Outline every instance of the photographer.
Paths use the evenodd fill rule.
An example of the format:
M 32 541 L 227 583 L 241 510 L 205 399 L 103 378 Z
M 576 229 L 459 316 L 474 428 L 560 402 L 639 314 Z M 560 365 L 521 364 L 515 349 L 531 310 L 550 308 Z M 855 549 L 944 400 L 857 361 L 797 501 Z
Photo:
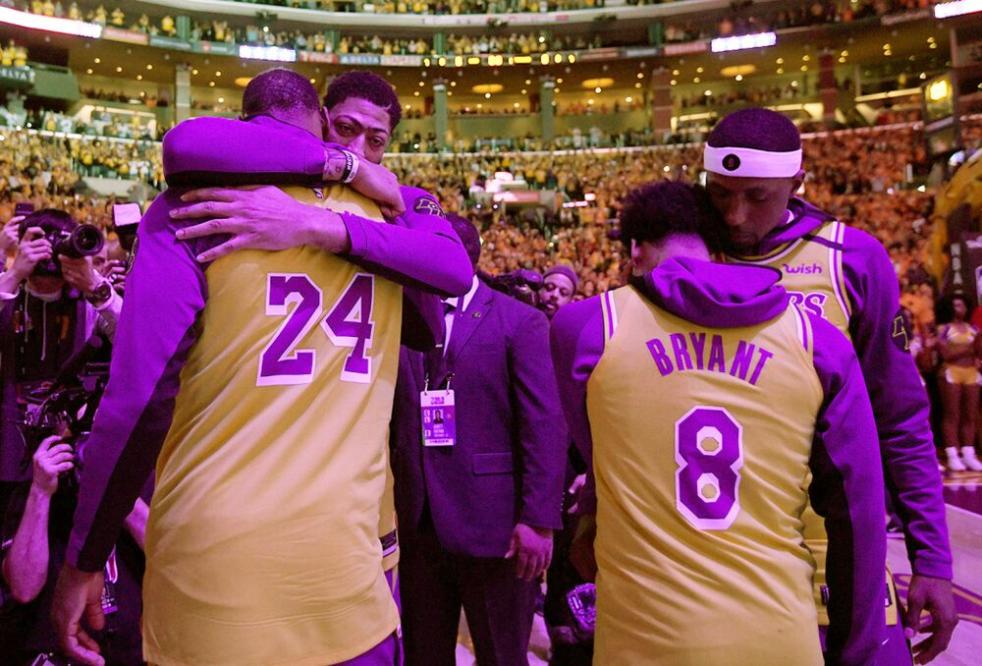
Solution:
M 47 209 L 32 213 L 19 222 L 20 239 L 15 258 L 9 270 L 0 275 L 0 377 L 2 388 L 0 403 L 0 482 L 19 482 L 29 478 L 28 458 L 17 425 L 22 419 L 26 393 L 39 385 L 55 378 L 67 360 L 80 350 L 94 332 L 112 339 L 122 304 L 112 285 L 93 268 L 91 255 L 99 250 L 101 237 L 91 237 L 93 227 L 83 230 L 91 234 L 85 240 L 93 246 L 80 248 L 89 256 L 72 257 L 54 253 L 57 244 L 62 252 L 82 254 L 68 242 L 78 237 L 81 228 L 68 214 L 57 210 Z
M 77 454 L 74 447 L 55 436 L 42 440 L 33 456 L 32 481 L 18 485 L 4 518 L 0 535 L 2 541 L 0 590 L 5 601 L 0 609 L 0 651 L 13 666 L 58 666 L 68 663 L 56 655 L 57 639 L 49 618 L 56 575 L 63 563 L 76 501 L 77 487 L 74 474 L 82 454 Z M 144 566 L 143 545 L 148 509 L 146 502 L 139 498 L 125 523 L 126 533 L 121 536 L 106 566 L 102 606 L 107 618 L 107 629 L 98 637 L 108 664 L 126 666 L 142 664 L 142 643 L 139 629 L 141 585 Z M 149 483 L 143 494 L 147 499 L 152 490 Z
M 61 663 L 52 654 L 58 645 L 49 618 L 55 576 L 64 559 L 77 496 L 76 473 L 84 456 L 84 440 L 71 437 L 85 433 L 81 412 L 90 423 L 106 372 L 93 384 L 81 380 L 88 362 L 108 360 L 108 343 L 113 336 L 123 300 L 93 264 L 106 264 L 105 245 L 97 229 L 81 227 L 63 211 L 41 210 L 17 221 L 19 242 L 12 266 L 0 276 L 0 370 L 3 392 L 0 451 L 0 490 L 6 498 L 0 533 L 2 572 L 0 583 L 0 654 L 13 655 L 12 664 Z M 112 620 L 106 634 L 100 637 L 113 664 L 142 664 L 139 626 L 143 536 L 148 508 L 141 498 L 127 521 L 129 535 L 121 538 L 107 566 L 104 604 Z M 56 400 L 69 385 L 77 402 Z

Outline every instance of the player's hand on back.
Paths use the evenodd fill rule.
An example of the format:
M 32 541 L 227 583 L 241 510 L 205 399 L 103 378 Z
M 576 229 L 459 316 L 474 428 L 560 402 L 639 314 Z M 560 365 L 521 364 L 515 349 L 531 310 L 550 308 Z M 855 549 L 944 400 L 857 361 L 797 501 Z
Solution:
M 180 198 L 189 205 L 176 208 L 170 212 L 171 219 L 202 222 L 178 230 L 176 235 L 181 241 L 221 234 L 231 237 L 197 256 L 199 262 L 209 262 L 241 249 L 277 251 L 305 245 L 315 246 L 332 253 L 345 252 L 348 241 L 347 232 L 339 215 L 329 210 L 301 203 L 275 186 L 234 188 L 202 188 L 187 192 Z

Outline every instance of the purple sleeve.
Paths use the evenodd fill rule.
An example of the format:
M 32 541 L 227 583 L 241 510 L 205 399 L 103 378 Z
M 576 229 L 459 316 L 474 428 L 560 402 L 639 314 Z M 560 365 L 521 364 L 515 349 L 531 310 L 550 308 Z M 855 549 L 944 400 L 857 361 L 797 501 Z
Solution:
M 156 198 L 139 225 L 139 249 L 127 286 L 127 292 L 114 343 L 109 383 L 96 415 L 92 433 L 86 447 L 77 507 L 66 560 L 82 571 L 101 571 L 124 521 L 154 467 L 159 450 L 170 427 L 180 372 L 197 335 L 196 321 L 207 299 L 204 269 L 194 258 L 206 245 L 178 241 L 168 211 L 179 203 L 180 192 L 172 189 Z
M 324 144 L 308 132 L 268 119 L 246 122 L 224 118 L 202 117 L 183 121 L 167 132 L 162 144 L 164 173 L 169 186 L 195 187 L 252 184 L 289 184 L 312 185 L 322 183 L 324 163 Z
M 426 191 L 418 188 L 402 186 L 401 192 L 407 211 L 390 224 L 381 224 L 347 212 L 342 215 L 350 240 L 351 247 L 347 257 L 379 274 L 402 284 L 436 292 L 446 296 L 462 295 L 468 291 L 472 283 L 473 267 L 459 238 L 452 229 L 436 199 Z
M 551 349 L 561 403 L 571 438 L 586 467 L 586 484 L 580 492 L 578 503 L 578 514 L 590 514 L 596 512 L 596 492 L 592 456 L 593 443 L 586 403 L 587 383 L 603 352 L 604 347 L 603 314 L 599 296 L 562 307 L 553 318 L 551 329 Z
M 846 227 L 843 267 L 848 295 L 853 305 L 850 332 L 862 368 L 876 420 L 888 489 L 895 509 L 904 527 L 908 554 L 915 574 L 947 579 L 952 579 L 952 562 L 941 484 L 933 437 L 929 422 L 929 403 L 914 362 L 908 350 L 909 336 L 900 312 L 898 283 L 895 272 L 882 245 L 864 232 Z
M 824 319 L 813 317 L 814 365 L 824 392 L 824 400 L 817 420 L 810 464 L 813 476 L 809 492 L 814 510 L 824 518 L 828 539 L 826 574 L 829 591 L 829 631 L 827 641 L 827 663 L 846 664 L 869 664 L 874 660 L 885 630 L 884 601 L 886 554 L 883 477 L 875 422 L 859 364 L 854 351 L 843 334 Z
M 511 383 L 510 391 L 513 397 L 518 427 L 517 438 L 522 449 L 521 484 L 522 497 L 518 521 L 530 526 L 557 530 L 562 528 L 563 487 L 566 464 L 567 434 L 557 393 L 556 380 L 549 353 L 549 323 L 544 314 L 532 308 L 522 305 L 520 310 L 528 312 L 509 333 L 508 355 Z
M 604 344 L 602 310 L 599 296 L 562 307 L 553 318 L 551 328 L 551 351 L 556 374 L 560 399 L 572 439 L 588 467 L 592 467 L 592 438 L 586 404 L 587 383 L 603 352 Z

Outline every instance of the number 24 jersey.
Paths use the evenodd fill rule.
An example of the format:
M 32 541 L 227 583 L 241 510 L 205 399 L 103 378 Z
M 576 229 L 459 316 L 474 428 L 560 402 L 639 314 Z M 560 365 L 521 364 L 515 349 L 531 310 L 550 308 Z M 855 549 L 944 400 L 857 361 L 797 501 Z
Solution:
M 148 561 L 144 631 L 149 660 L 161 664 L 180 663 L 192 654 L 196 663 L 276 664 L 334 663 L 368 650 L 393 631 L 399 618 L 382 573 L 378 520 L 387 464 L 386 442 L 398 356 L 402 292 L 400 286 L 317 249 L 302 247 L 276 252 L 240 251 L 215 261 L 206 272 L 208 299 L 199 321 L 200 333 L 183 368 L 172 423 L 158 460 L 156 486 L 147 534 Z M 318 199 L 310 189 L 290 188 L 288 192 L 302 201 L 380 218 L 371 202 L 337 186 Z

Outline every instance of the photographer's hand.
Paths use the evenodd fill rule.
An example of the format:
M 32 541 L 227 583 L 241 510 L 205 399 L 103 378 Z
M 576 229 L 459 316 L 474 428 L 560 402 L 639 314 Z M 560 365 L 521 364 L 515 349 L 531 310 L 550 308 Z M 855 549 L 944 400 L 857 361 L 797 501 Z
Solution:
M 19 228 L 20 222 L 24 219 L 24 215 L 12 217 L 4 226 L 0 235 L 0 252 L 4 253 L 18 245 L 19 235 Z
M 63 277 L 71 286 L 79 290 L 84 295 L 91 295 L 100 284 L 106 279 L 94 269 L 91 256 L 76 258 L 59 255 L 58 259 L 61 264 Z
M 18 280 L 18 284 L 31 275 L 37 263 L 50 259 L 52 255 L 52 245 L 44 236 L 43 230 L 39 227 L 32 227 L 26 230 L 24 237 L 20 241 L 15 259 L 8 272 Z
M 74 453 L 72 448 L 69 444 L 61 443 L 61 438 L 57 436 L 47 437 L 42 441 L 33 457 L 33 467 L 32 486 L 40 492 L 49 497 L 57 491 L 60 475 L 71 470 L 74 466 Z
M 118 260 L 112 260 L 106 263 L 106 267 L 101 274 L 110 281 L 115 291 L 121 295 L 124 293 L 127 274 L 127 267 L 125 262 Z

